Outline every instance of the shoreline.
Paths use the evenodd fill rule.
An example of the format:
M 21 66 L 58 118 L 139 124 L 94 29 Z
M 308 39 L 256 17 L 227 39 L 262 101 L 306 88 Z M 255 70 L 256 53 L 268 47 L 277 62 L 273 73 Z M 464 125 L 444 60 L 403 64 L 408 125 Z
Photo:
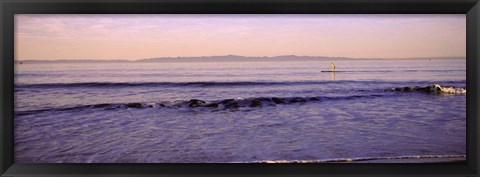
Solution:
M 458 155 L 447 155 L 443 156 L 439 155 L 433 155 L 431 156 L 404 156 L 396 157 L 362 158 L 355 158 L 351 159 L 347 158 L 340 159 L 318 160 L 274 160 L 256 161 L 262 163 L 466 163 L 466 156 Z
M 425 158 L 405 159 L 389 159 L 369 160 L 361 161 L 343 162 L 333 162 L 336 163 L 466 163 L 466 158 L 464 157 L 461 157 L 457 158 Z

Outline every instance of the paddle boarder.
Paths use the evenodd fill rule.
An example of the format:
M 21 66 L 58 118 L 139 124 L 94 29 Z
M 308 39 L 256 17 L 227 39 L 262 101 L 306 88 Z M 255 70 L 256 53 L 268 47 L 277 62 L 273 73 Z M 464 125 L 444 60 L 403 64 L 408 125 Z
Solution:
M 333 63 L 331 63 L 331 68 L 332 72 L 335 72 L 335 64 Z

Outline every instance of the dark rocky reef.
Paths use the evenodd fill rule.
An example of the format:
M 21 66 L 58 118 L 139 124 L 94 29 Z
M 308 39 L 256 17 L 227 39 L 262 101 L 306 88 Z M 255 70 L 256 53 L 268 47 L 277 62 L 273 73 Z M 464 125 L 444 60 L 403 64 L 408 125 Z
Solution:
M 129 108 L 143 108 L 143 105 L 140 103 L 128 103 L 126 106 Z

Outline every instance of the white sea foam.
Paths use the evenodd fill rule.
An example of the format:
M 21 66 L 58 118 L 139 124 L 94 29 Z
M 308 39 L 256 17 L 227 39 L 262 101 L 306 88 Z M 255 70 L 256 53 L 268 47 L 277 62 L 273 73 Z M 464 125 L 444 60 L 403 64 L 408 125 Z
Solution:
M 464 94 L 466 93 L 466 89 L 464 88 L 460 88 L 448 86 L 442 86 L 438 84 L 433 84 L 435 85 L 431 85 L 423 87 L 416 86 L 414 87 L 401 87 L 393 88 L 390 90 L 395 91 L 403 91 L 408 92 L 417 91 L 429 93 L 452 94 Z
M 386 160 L 407 159 L 430 159 L 437 158 L 435 159 L 446 158 L 466 158 L 466 155 L 414 155 L 410 156 L 404 156 L 384 157 L 370 157 L 350 158 L 326 159 L 322 160 L 272 160 L 256 161 L 254 162 L 261 163 L 322 163 L 341 162 L 350 162 L 361 161 L 382 160 Z
M 466 93 L 466 89 L 461 88 L 447 87 L 443 87 L 438 84 L 434 84 L 435 88 L 439 89 L 442 93 L 457 94 L 464 94 Z

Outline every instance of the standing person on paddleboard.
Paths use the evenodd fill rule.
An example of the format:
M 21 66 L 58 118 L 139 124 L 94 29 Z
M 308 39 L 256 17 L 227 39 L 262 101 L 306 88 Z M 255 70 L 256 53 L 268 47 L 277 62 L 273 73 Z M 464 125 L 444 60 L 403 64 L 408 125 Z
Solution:
M 331 68 L 332 72 L 335 72 L 335 67 L 334 63 L 331 63 Z

